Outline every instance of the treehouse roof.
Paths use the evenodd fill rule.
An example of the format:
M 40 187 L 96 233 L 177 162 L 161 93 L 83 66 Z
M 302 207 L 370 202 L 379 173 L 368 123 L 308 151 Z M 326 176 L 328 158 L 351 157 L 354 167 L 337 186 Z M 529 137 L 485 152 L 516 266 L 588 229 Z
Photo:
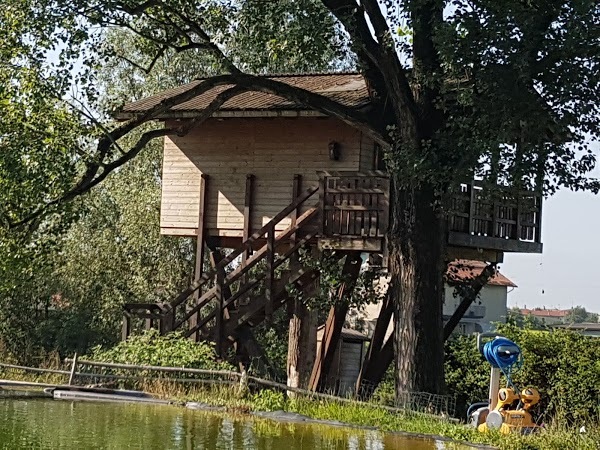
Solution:
M 319 74 L 268 75 L 268 78 L 282 82 L 320 94 L 347 107 L 358 108 L 368 105 L 370 100 L 368 90 L 363 76 L 356 73 L 327 73 Z M 299 112 L 306 111 L 305 107 L 275 95 L 262 92 L 248 91 L 226 101 L 223 105 L 213 116 L 218 117 L 237 116 L 239 112 L 271 112 L 278 116 L 285 111 Z M 162 101 L 184 92 L 200 84 L 204 80 L 200 79 L 192 82 L 125 105 L 117 115 L 117 119 L 127 119 L 136 114 L 145 112 Z M 184 118 L 196 115 L 207 107 L 218 94 L 232 87 L 228 85 L 214 87 L 208 91 L 174 107 L 160 118 Z

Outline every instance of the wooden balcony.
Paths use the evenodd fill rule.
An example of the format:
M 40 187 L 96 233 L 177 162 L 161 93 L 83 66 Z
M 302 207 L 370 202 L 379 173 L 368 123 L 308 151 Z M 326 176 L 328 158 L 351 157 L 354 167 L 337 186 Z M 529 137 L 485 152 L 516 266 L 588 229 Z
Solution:
M 383 252 L 385 235 L 388 229 L 390 184 L 388 176 L 383 172 L 374 171 L 372 172 L 320 172 L 319 200 L 320 204 L 319 233 L 319 247 L 323 249 L 360 250 L 367 252 Z
M 534 192 L 525 191 L 516 196 L 512 190 L 504 189 L 487 192 L 480 181 L 460 184 L 451 197 L 448 218 L 448 247 L 509 252 L 542 253 L 541 225 L 542 197 Z M 388 176 L 383 172 L 320 172 L 319 201 L 319 247 L 323 249 L 358 250 L 369 252 L 383 252 L 385 237 L 389 224 L 390 185 Z
M 496 190 L 487 193 L 481 181 L 474 181 L 470 183 L 464 183 L 459 186 L 451 198 L 448 227 L 448 244 L 453 246 L 495 250 L 505 252 L 541 253 L 543 246 L 541 241 L 542 196 L 530 191 L 521 191 L 519 195 L 509 189 Z

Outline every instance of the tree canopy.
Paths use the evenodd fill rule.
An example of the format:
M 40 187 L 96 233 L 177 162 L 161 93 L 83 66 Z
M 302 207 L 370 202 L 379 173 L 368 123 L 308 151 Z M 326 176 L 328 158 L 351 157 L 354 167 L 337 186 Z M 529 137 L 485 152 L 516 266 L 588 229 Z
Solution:
M 0 13 L 0 75 L 5 81 L 0 102 L 10 121 L 2 121 L 0 174 L 6 197 L 1 213 L 6 232 L 30 225 L 50 227 L 65 219 L 73 200 L 97 186 L 135 157 L 154 139 L 173 133 L 184 134 L 211 116 L 226 100 L 248 90 L 273 93 L 351 124 L 383 145 L 394 192 L 391 227 L 388 238 L 395 306 L 398 389 L 442 390 L 442 379 L 436 371 L 444 352 L 441 339 L 441 281 L 444 250 L 443 195 L 457 183 L 475 175 L 496 184 L 554 192 L 558 188 L 600 190 L 600 182 L 587 176 L 597 162 L 589 144 L 599 136 L 599 71 L 600 7 L 595 0 L 558 1 L 414 0 L 402 2 L 370 0 L 313 0 L 268 2 L 252 0 L 9 0 Z M 105 110 L 115 105 L 101 93 L 111 92 L 110 75 L 101 84 L 97 72 L 105 65 L 131 64 L 137 69 L 131 80 L 149 75 L 158 64 L 170 69 L 170 75 L 150 87 L 156 90 L 189 77 L 207 77 L 201 83 L 125 123 L 113 123 Z M 352 109 L 318 95 L 257 75 L 272 71 L 285 71 L 292 66 L 304 71 L 355 67 L 363 74 L 372 94 L 369 112 Z M 199 116 L 174 128 L 159 128 L 151 122 L 167 109 L 219 85 L 230 85 Z M 125 55 L 120 46 L 128 39 L 137 51 Z M 123 40 L 111 30 L 122 29 Z

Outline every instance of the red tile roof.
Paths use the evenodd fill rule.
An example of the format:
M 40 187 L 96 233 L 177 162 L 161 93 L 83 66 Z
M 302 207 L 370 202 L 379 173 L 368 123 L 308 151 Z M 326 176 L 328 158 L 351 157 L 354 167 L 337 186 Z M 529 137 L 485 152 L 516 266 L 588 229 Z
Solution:
M 520 309 L 521 315 L 532 315 L 538 317 L 545 317 L 564 318 L 569 314 L 569 310 L 550 309 L 540 308 L 535 308 L 533 309 Z
M 366 106 L 370 100 L 366 84 L 362 75 L 355 73 L 329 73 L 325 74 L 281 75 L 268 76 L 270 78 L 323 95 L 348 107 L 359 107 Z M 224 111 L 306 110 L 306 108 L 274 95 L 261 92 L 245 92 L 227 101 L 219 110 Z M 163 100 L 184 92 L 198 85 L 203 80 L 196 80 L 192 82 L 125 105 L 117 115 L 117 118 L 125 118 L 130 115 L 148 110 Z M 173 107 L 166 116 L 174 118 L 181 115 L 202 111 L 218 94 L 232 86 L 218 86 L 188 101 Z
M 449 264 L 446 274 L 446 278 L 449 283 L 455 283 L 468 280 L 480 275 L 487 264 L 485 262 L 469 260 L 455 260 Z M 511 287 L 516 287 L 518 286 L 498 271 L 486 284 L 491 285 Z

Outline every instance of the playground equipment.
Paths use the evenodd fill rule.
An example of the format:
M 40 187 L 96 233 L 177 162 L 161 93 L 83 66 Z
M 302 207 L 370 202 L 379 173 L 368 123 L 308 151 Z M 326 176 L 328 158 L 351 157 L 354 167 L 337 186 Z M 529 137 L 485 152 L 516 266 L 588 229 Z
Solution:
M 539 402 L 540 396 L 537 390 L 533 388 L 526 388 L 519 393 L 512 381 L 512 374 L 522 366 L 522 355 L 520 347 L 512 341 L 504 337 L 488 333 L 480 333 L 477 338 L 477 348 L 491 366 L 489 392 L 488 401 L 472 404 L 467 411 L 468 422 L 480 431 L 497 430 L 504 434 L 516 431 L 525 434 L 533 432 L 540 427 L 532 420 L 531 408 Z M 500 377 L 503 373 L 507 381 L 507 388 L 500 388 Z M 494 337 L 483 345 L 481 339 L 485 337 Z

